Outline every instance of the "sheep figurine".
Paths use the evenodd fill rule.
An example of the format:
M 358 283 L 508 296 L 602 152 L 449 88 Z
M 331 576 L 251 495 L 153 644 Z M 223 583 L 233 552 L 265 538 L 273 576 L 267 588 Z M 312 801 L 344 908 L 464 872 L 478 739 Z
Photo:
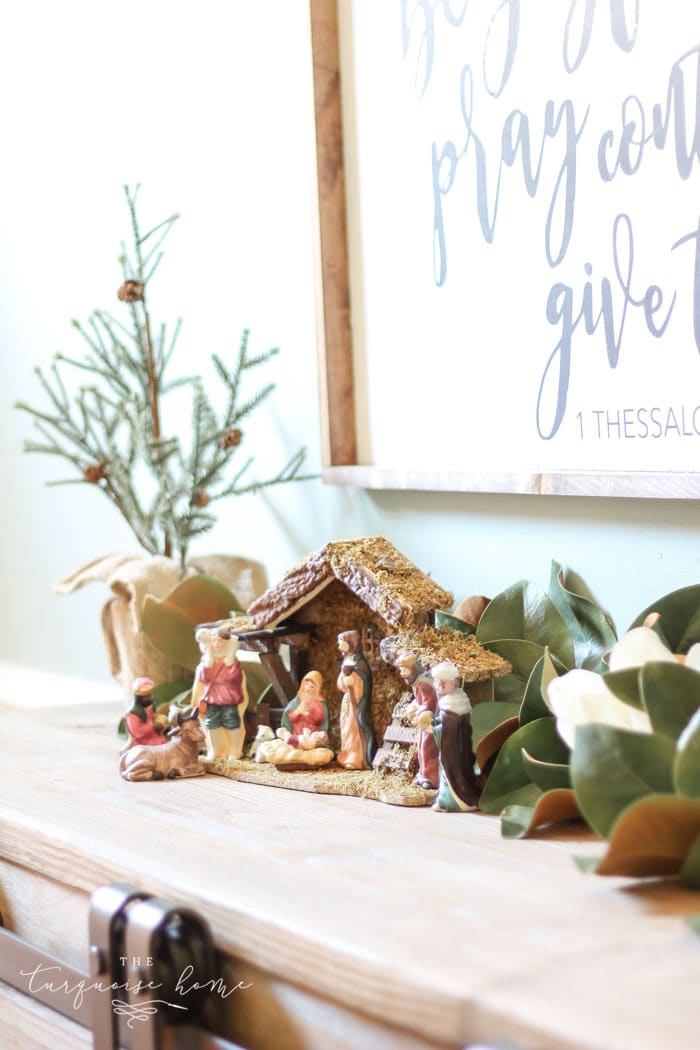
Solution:
M 206 771 L 198 759 L 199 745 L 204 742 L 205 736 L 199 724 L 196 709 L 178 718 L 179 723 L 167 731 L 171 737 L 167 743 L 158 746 L 150 745 L 139 745 L 132 747 L 121 756 L 119 770 L 123 779 L 132 781 L 169 779 L 202 775 Z
M 262 745 L 276 739 L 273 731 L 270 726 L 261 724 L 257 728 L 256 735 L 252 742 L 247 746 L 246 753 L 247 757 L 258 762 L 265 761 L 264 754 L 264 748 L 261 752 Z

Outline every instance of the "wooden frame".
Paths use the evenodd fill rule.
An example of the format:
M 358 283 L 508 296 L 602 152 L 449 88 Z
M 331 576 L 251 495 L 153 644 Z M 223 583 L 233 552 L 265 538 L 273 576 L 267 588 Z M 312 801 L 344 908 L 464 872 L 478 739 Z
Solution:
M 319 221 L 318 266 L 318 319 L 319 367 L 322 407 L 323 474 L 325 482 L 377 489 L 399 489 L 555 495 L 700 499 L 700 474 L 683 471 L 562 471 L 553 473 L 441 471 L 391 469 L 380 463 L 359 463 L 354 385 L 345 178 L 343 155 L 343 130 L 338 7 L 339 0 L 310 0 L 315 107 Z

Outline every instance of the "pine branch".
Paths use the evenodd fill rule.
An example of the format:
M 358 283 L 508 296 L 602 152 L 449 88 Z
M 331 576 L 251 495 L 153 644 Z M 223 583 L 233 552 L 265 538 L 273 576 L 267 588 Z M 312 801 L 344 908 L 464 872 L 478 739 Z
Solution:
M 162 356 L 159 368 L 159 381 L 161 381 L 172 357 L 181 328 L 182 324 L 182 321 L 179 317 L 176 322 L 173 334 L 170 341 L 170 344 L 167 350 Z
M 275 383 L 269 383 L 264 387 L 252 398 L 241 407 L 235 410 L 228 420 L 228 425 L 231 426 L 240 422 L 249 415 L 267 399 L 271 395 L 275 388 Z
M 304 447 L 296 452 L 279 472 L 273 477 L 265 480 L 252 482 L 244 486 L 239 486 L 238 483 L 242 475 L 252 463 L 252 459 L 249 459 L 244 468 L 234 479 L 231 484 L 214 498 L 220 499 L 227 496 L 253 493 L 272 486 L 298 480 L 312 480 L 316 475 L 302 475 L 299 471 L 306 457 L 306 451 Z
M 127 383 L 123 381 L 119 373 L 108 367 L 100 367 L 93 361 L 82 362 L 59 353 L 57 360 L 70 366 L 101 377 L 118 392 L 123 394 L 129 393 L 130 389 Z
M 131 333 L 121 325 L 117 325 L 112 317 L 107 312 L 95 311 L 94 318 L 102 325 L 110 339 L 115 354 L 113 367 L 118 370 L 124 364 L 139 382 L 143 381 L 144 373 L 141 368 L 137 356 L 130 353 L 125 342 L 116 333 L 115 329 L 119 329 L 126 333 L 127 338 L 133 339 L 133 333 Z
M 252 358 L 246 358 L 244 367 L 246 369 L 250 369 L 259 365 L 266 363 L 281 352 L 278 347 L 274 347 Z
M 118 294 L 128 312 L 128 323 L 105 309 L 94 311 L 85 324 L 72 322 L 85 347 L 85 357 L 57 354 L 49 375 L 34 369 L 47 404 L 35 408 L 23 402 L 15 407 L 29 414 L 41 439 L 25 442 L 25 450 L 61 458 L 78 476 L 49 482 L 54 485 L 92 484 L 112 502 L 146 551 L 170 555 L 175 548 L 183 564 L 191 541 L 211 530 L 217 518 L 207 507 L 211 502 L 308 477 L 301 473 L 306 451 L 300 448 L 276 475 L 260 480 L 248 481 L 253 456 L 231 475 L 231 463 L 244 436 L 238 425 L 260 407 L 276 389 L 273 382 L 264 383 L 251 394 L 246 388 L 250 370 L 267 365 L 279 352 L 277 347 L 249 356 L 250 331 L 243 329 L 231 369 L 216 353 L 211 355 L 212 370 L 224 396 L 223 410 L 216 410 L 200 375 L 169 379 L 167 374 L 181 329 L 179 318 L 170 333 L 164 322 L 153 328 L 147 302 L 148 286 L 163 258 L 163 245 L 179 216 L 175 213 L 141 234 L 136 210 L 139 186 L 124 188 L 131 226 L 131 246 L 122 245 L 119 261 L 123 282 Z M 161 398 L 185 386 L 191 390 L 191 435 L 187 442 L 162 430 Z M 89 382 L 81 384 L 76 377 L 88 375 Z

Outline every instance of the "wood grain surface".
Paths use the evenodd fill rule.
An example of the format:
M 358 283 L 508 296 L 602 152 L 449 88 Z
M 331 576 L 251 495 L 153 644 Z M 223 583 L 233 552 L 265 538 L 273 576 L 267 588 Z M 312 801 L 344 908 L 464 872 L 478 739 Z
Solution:
M 199 909 L 210 922 L 218 948 L 228 956 L 238 980 L 252 974 L 255 992 L 236 992 L 240 1023 L 250 1031 L 268 1030 L 247 1046 L 275 1046 L 263 1017 L 286 1012 L 284 995 L 318 1003 L 321 1015 L 352 1017 L 365 1026 L 366 1046 L 413 1047 L 510 1043 L 517 1047 L 601 1050 L 689 1050 L 697 1045 L 697 983 L 700 972 L 700 944 L 682 918 L 700 909 L 700 896 L 672 882 L 643 883 L 581 875 L 571 855 L 600 852 L 602 846 L 588 832 L 567 830 L 529 841 L 502 841 L 498 819 L 480 814 L 455 815 L 395 808 L 362 799 L 307 795 L 206 776 L 177 782 L 126 783 L 117 774 L 119 702 L 43 707 L 39 697 L 14 698 L 0 691 L 1 774 L 0 873 L 11 923 L 19 931 L 50 940 L 53 951 L 80 940 L 75 925 L 76 901 L 103 883 L 122 880 Z M 327 1027 L 289 1044 L 301 1048 L 332 1045 Z M 64 909 L 50 903 L 62 887 L 72 904 Z
M 347 240 L 347 230 L 338 39 L 337 8 L 326 0 L 310 0 L 317 164 L 318 212 L 319 221 L 317 253 L 318 355 L 320 389 L 322 397 L 323 454 L 325 465 L 354 464 L 357 459 Z

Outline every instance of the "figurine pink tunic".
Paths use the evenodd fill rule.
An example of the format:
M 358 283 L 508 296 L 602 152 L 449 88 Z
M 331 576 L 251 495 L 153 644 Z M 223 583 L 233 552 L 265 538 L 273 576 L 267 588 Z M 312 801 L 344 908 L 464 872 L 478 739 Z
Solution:
M 245 736 L 244 716 L 248 705 L 248 696 L 245 673 L 237 657 L 240 639 L 225 626 L 209 626 L 203 625 L 194 634 L 203 656 L 196 670 L 192 696 L 192 703 L 203 717 L 203 725 L 207 742 L 206 760 L 221 759 L 234 762 L 241 757 Z
M 419 768 L 417 779 L 422 785 L 437 788 L 439 781 L 439 751 L 434 737 L 431 731 L 419 730 L 417 753 Z M 434 717 L 437 712 L 437 698 L 433 684 L 427 675 L 422 675 L 414 681 L 412 688 L 415 698 L 419 706 L 416 711 L 416 718 L 428 710 Z
M 315 699 L 305 699 L 300 706 L 289 712 L 288 718 L 292 727 L 293 735 L 290 741 L 295 744 L 298 737 L 303 734 L 304 729 L 308 729 L 312 733 L 322 730 L 327 716 L 326 710 L 321 702 Z M 303 705 L 305 710 L 300 710 Z
M 223 660 L 216 660 L 212 666 L 207 666 L 201 663 L 198 670 L 197 677 L 206 687 L 203 699 L 208 705 L 219 706 L 230 706 L 240 704 L 244 697 L 243 688 L 243 673 L 240 663 L 236 660 L 228 666 Z

